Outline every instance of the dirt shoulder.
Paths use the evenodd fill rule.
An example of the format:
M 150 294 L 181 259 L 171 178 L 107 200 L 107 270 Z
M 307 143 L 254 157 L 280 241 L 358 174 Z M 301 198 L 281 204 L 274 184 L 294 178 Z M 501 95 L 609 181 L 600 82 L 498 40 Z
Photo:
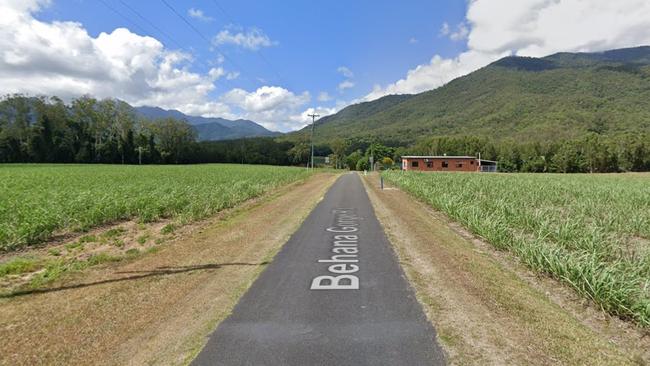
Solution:
M 322 197 L 336 178 L 336 174 L 317 174 L 303 182 L 290 185 L 262 198 L 192 227 L 155 250 L 131 260 L 100 265 L 58 280 L 45 287 L 17 296 L 3 296 L 0 300 L 0 364 L 14 365 L 57 364 L 185 364 L 195 356 L 206 341 L 206 337 L 229 313 L 240 297 Z
M 438 213 L 393 186 L 381 191 L 378 187 L 378 175 L 369 175 L 363 180 L 376 213 L 397 253 L 401 264 L 428 316 L 438 332 L 438 336 L 451 364 L 476 365 L 528 364 L 589 365 L 647 364 L 650 339 L 637 329 L 616 319 L 605 318 L 598 312 L 569 298 L 569 294 L 551 280 L 537 277 L 518 264 L 515 259 L 493 249 Z

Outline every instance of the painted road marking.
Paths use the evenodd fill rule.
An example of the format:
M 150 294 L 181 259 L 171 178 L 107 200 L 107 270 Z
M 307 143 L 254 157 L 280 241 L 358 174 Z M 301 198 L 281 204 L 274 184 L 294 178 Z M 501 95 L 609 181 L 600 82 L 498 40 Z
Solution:
M 333 212 L 335 216 L 335 225 L 327 228 L 326 232 L 334 234 L 331 238 L 332 248 L 333 255 L 328 259 L 321 259 L 316 262 L 321 263 L 329 263 L 327 270 L 331 275 L 323 275 L 313 278 L 310 287 L 311 290 L 359 290 L 359 277 L 353 274 L 359 272 L 359 266 L 355 264 L 359 262 L 358 256 L 359 252 L 358 246 L 359 238 L 356 233 L 359 229 L 359 218 L 354 209 L 348 208 L 336 208 Z

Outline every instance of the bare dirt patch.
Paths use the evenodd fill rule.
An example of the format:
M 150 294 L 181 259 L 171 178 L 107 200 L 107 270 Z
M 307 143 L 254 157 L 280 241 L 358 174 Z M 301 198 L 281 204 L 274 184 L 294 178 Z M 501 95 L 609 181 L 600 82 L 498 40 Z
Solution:
M 318 174 L 303 182 L 293 184 L 219 215 L 215 218 L 172 230 L 166 244 L 157 246 L 152 232 L 168 232 L 160 227 L 138 228 L 133 236 L 130 225 L 123 223 L 124 246 L 150 245 L 154 250 L 128 260 L 103 264 L 64 276 L 46 286 L 30 289 L 17 294 L 0 295 L 0 364 L 13 365 L 60 364 L 183 364 L 192 359 L 205 342 L 205 338 L 230 311 L 240 297 L 304 219 L 337 177 L 333 174 Z M 153 236 L 142 244 L 138 240 L 142 230 L 150 230 Z
M 440 342 L 448 354 L 448 360 L 453 364 L 555 364 L 564 365 L 585 364 L 594 365 L 643 364 L 647 362 L 648 339 L 643 337 L 643 332 L 615 319 L 604 318 L 602 313 L 575 299 L 566 288 L 554 281 L 534 275 L 505 253 L 499 252 L 465 231 L 459 226 L 398 189 L 379 191 L 377 175 L 365 177 L 364 182 L 378 217 L 397 252 L 401 263 L 429 317 L 436 328 Z

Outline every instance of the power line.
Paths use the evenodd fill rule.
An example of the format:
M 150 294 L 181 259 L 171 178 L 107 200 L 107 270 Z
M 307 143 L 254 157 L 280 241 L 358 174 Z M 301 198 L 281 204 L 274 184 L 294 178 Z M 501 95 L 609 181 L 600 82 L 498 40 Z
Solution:
M 232 59 L 225 54 L 218 46 L 214 44 L 202 33 L 195 27 L 183 16 L 177 11 L 165 0 L 161 0 L 170 10 L 196 33 L 200 37 L 210 45 L 217 49 L 222 56 L 234 66 L 243 72 L 248 73 Z
M 290 88 L 290 84 L 286 82 L 278 71 L 264 55 L 261 49 L 255 52 L 260 58 L 271 70 L 275 75 L 277 77 L 278 81 Z M 219 11 L 223 13 L 227 19 L 232 25 L 236 23 L 232 16 L 219 4 L 217 0 L 211 0 L 214 4 L 219 10 Z
M 182 49 L 185 47 L 177 41 L 165 31 L 161 29 L 152 22 L 150 21 L 139 12 L 123 0 L 119 0 L 121 4 L 127 8 L 148 24 L 150 26 L 156 30 L 168 39 L 180 49 Z M 199 65 L 206 67 L 209 67 L 199 59 L 197 59 Z M 230 80 L 223 78 L 227 83 L 231 84 Z
M 210 40 L 206 37 L 195 27 L 184 17 L 179 13 L 165 0 L 161 0 L 171 11 L 185 23 L 197 34 L 204 40 L 210 44 Z
M 213 2 L 218 9 L 226 16 L 231 23 L 234 23 L 233 19 L 225 9 L 215 0 L 213 0 Z
M 129 10 L 140 18 L 144 21 L 150 26 L 156 30 L 168 39 L 178 47 L 182 49 L 184 47 L 172 37 L 153 23 L 146 18 L 139 12 L 122 0 L 119 0 L 122 5 L 129 9 Z
M 141 31 L 145 34 L 148 32 L 136 23 L 117 10 L 104 0 L 98 0 L 101 2 L 108 8 L 119 16 L 123 18 Z

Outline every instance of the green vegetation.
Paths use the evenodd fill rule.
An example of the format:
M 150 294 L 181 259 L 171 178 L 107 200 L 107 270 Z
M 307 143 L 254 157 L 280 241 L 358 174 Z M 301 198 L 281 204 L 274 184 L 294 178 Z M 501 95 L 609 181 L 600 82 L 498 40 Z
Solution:
M 38 260 L 34 258 L 24 257 L 16 257 L 4 263 L 0 263 L 0 277 L 8 275 L 13 275 L 20 274 L 33 271 L 39 268 L 40 264 Z
M 588 132 L 606 135 L 616 135 L 622 133 L 650 133 L 650 106 L 647 102 L 650 98 L 650 46 L 592 54 L 558 54 L 539 59 L 520 57 L 507 57 L 437 89 L 410 96 L 389 96 L 373 101 L 350 106 L 333 115 L 321 119 L 317 122 L 315 135 L 319 144 L 328 144 L 336 138 L 374 138 L 391 145 L 409 146 L 422 137 L 441 136 L 478 136 L 497 141 L 509 138 L 523 142 L 539 142 L 547 140 L 566 140 L 579 138 Z M 291 141 L 309 133 L 309 128 L 287 136 Z
M 303 165 L 303 161 L 294 162 L 288 151 L 295 145 L 289 142 L 278 142 L 269 137 L 217 142 L 197 142 L 196 129 L 202 130 L 211 126 L 190 126 L 182 113 L 151 114 L 168 117 L 149 119 L 139 114 L 127 103 L 113 99 L 98 100 L 88 97 L 76 98 L 68 105 L 55 96 L 37 98 L 20 95 L 8 95 L 0 99 L 0 163 L 111 163 L 134 164 L 221 163 L 238 163 L 284 165 Z M 257 135 L 271 133 L 250 121 L 229 121 L 217 119 L 230 124 L 229 128 L 212 123 L 213 127 L 219 126 L 224 129 L 235 131 L 235 135 L 249 133 Z M 194 120 L 199 117 L 187 117 Z
M 483 158 L 500 161 L 502 170 L 517 172 L 609 172 L 650 170 L 650 66 L 650 46 L 591 54 L 562 53 L 543 58 L 507 57 L 436 89 L 415 95 L 393 95 L 349 106 L 316 122 L 315 156 L 329 157 L 332 167 L 367 168 L 370 146 L 380 144 L 394 149 L 390 158 L 395 162 L 403 154 L 482 154 Z M 133 163 L 235 163 L 306 166 L 310 156 L 309 127 L 277 138 L 267 137 L 197 143 L 195 131 L 183 120 L 170 118 L 150 120 L 144 119 L 127 104 L 119 101 L 79 98 L 66 105 L 58 98 L 31 98 L 13 94 L 0 100 L 0 162 Z M 150 113 L 154 117 L 184 115 L 172 113 Z
M 5 251 L 13 250 L 47 240 L 56 231 L 82 231 L 101 224 L 128 219 L 135 219 L 146 222 L 165 217 L 174 217 L 181 221 L 189 221 L 206 217 L 226 208 L 232 207 L 250 198 L 258 196 L 270 189 L 307 177 L 310 173 L 305 169 L 261 166 L 211 165 L 176 166 L 41 165 L 0 165 L 0 192 L 9 193 L 0 195 L 0 250 Z M 85 236 L 71 246 L 80 246 L 101 239 L 93 236 Z M 120 234 L 120 230 L 116 229 L 103 235 L 115 236 Z
M 578 292 L 591 299 L 609 313 L 633 320 L 643 326 L 650 327 L 650 174 L 610 175 L 570 175 L 431 173 L 410 173 L 387 171 L 383 176 L 388 180 L 461 223 L 474 233 L 484 238 L 497 248 L 510 251 L 529 267 L 552 276 L 568 284 Z
M 150 235 L 149 234 L 145 234 L 140 236 L 135 240 L 141 245 L 144 245 L 150 239 Z
M 46 261 L 43 267 L 43 270 L 39 272 L 30 280 L 29 285 L 32 288 L 38 288 L 58 279 L 66 273 L 81 271 L 89 267 L 112 262 L 117 262 L 126 259 L 135 257 L 138 253 L 131 252 L 127 252 L 127 256 L 114 256 L 104 253 L 93 254 L 85 260 L 81 260 L 73 258 L 63 259 L 54 259 Z
M 99 101 L 88 97 L 74 99 L 70 105 L 65 105 L 63 101 L 56 97 L 46 97 L 32 98 L 21 95 L 11 95 L 0 99 L 0 163 L 32 162 L 45 163 L 61 162 L 70 163 L 176 163 L 191 162 L 193 152 L 196 148 L 196 133 L 185 121 L 169 118 L 149 120 L 138 117 L 131 106 L 124 102 L 108 99 Z
M 165 235 L 172 234 L 175 230 L 175 225 L 171 224 L 166 224 L 161 230 L 161 234 Z
M 499 170 L 503 172 L 526 172 L 595 173 L 641 171 L 650 171 L 650 135 L 641 135 L 627 134 L 615 136 L 605 136 L 587 132 L 583 137 L 562 141 L 553 140 L 528 143 L 511 140 L 497 141 L 474 137 L 446 137 L 425 139 L 410 148 L 399 148 L 394 150 L 395 158 L 402 155 L 465 155 L 476 156 L 480 151 L 484 159 L 499 161 Z

